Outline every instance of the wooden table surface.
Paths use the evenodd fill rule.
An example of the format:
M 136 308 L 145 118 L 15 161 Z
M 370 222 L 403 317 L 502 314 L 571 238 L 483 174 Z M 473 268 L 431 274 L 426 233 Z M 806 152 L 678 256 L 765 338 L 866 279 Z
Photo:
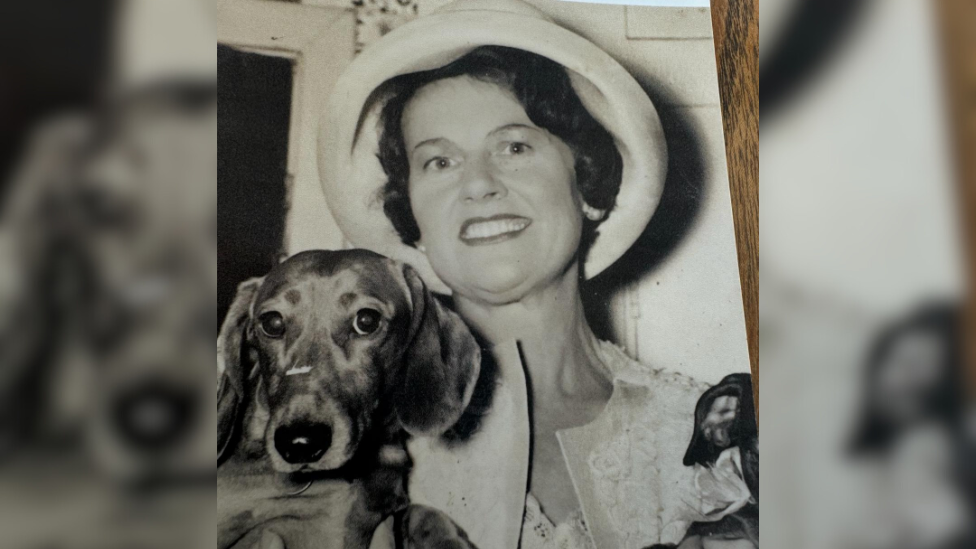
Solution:
M 759 203 L 758 180 L 759 165 L 758 142 L 759 101 L 758 60 L 759 29 L 758 24 L 758 0 L 711 0 L 712 14 L 724 124 L 732 201 L 749 350 L 758 411 L 758 336 L 759 286 L 758 271 Z
M 976 397 L 976 292 L 970 290 L 976 286 L 976 3 L 971 0 L 942 0 L 938 3 L 943 42 L 944 65 L 947 89 L 948 106 L 955 146 L 960 197 L 958 212 L 962 220 L 963 240 L 967 253 L 966 258 L 969 288 L 965 331 L 970 337 L 964 338 L 968 373 L 968 386 L 971 397 Z

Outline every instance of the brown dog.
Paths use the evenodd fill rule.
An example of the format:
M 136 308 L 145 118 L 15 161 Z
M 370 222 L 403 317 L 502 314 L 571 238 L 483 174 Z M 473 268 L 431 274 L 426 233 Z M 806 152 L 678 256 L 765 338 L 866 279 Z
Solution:
M 433 298 L 414 269 L 365 250 L 303 252 L 278 265 L 264 278 L 243 282 L 221 329 L 218 344 L 218 368 L 222 373 L 218 389 L 218 547 L 250 547 L 270 535 L 281 539 L 288 548 L 366 548 L 376 528 L 386 518 L 399 512 L 399 523 L 421 525 L 449 520 L 427 508 L 408 507 L 406 483 L 410 465 L 404 444 L 407 434 L 437 436 L 454 426 L 467 406 L 480 370 L 480 348 L 462 321 Z M 459 529 L 444 528 L 446 538 L 425 541 L 424 546 L 470 547 Z M 423 538 L 408 531 L 400 542 Z

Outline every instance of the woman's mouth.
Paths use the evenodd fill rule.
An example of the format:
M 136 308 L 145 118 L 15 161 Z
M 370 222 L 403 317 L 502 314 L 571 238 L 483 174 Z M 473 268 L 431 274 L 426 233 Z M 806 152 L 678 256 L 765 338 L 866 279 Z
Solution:
M 524 217 L 508 214 L 504 214 L 485 218 L 472 218 L 465 221 L 462 225 L 459 236 L 462 241 L 469 245 L 479 245 L 490 244 L 517 237 L 531 224 L 532 220 Z

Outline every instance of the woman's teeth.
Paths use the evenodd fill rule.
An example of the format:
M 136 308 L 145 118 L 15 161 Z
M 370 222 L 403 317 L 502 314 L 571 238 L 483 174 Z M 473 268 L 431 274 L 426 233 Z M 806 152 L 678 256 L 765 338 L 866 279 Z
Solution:
M 509 233 L 521 231 L 527 227 L 530 221 L 526 219 L 506 219 L 504 220 L 494 220 L 474 223 L 465 228 L 461 236 L 463 239 L 478 239 L 489 238 Z

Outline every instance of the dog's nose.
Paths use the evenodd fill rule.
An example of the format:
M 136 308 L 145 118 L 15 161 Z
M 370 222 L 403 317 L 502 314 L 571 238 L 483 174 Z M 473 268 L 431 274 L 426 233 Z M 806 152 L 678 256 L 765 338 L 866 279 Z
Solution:
M 328 425 L 320 423 L 302 422 L 298 422 L 276 428 L 274 438 L 275 448 L 284 460 L 291 464 L 302 464 L 316 462 L 322 457 L 331 445 L 332 437 L 332 430 Z
M 111 420 L 122 439 L 130 448 L 151 451 L 161 451 L 179 443 L 190 430 L 194 422 L 198 403 L 190 391 L 169 383 L 154 381 L 150 381 L 122 392 L 113 402 Z

